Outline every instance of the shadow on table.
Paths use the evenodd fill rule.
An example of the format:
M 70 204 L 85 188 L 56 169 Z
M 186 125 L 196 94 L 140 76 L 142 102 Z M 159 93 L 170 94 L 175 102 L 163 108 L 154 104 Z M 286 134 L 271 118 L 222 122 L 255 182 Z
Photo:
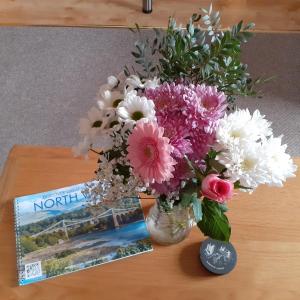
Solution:
M 215 276 L 206 270 L 201 264 L 199 255 L 200 243 L 198 242 L 196 243 L 190 244 L 183 248 L 180 254 L 179 259 L 179 263 L 182 270 L 185 274 L 191 277 L 198 277 L 202 279 L 205 278 L 209 279 Z

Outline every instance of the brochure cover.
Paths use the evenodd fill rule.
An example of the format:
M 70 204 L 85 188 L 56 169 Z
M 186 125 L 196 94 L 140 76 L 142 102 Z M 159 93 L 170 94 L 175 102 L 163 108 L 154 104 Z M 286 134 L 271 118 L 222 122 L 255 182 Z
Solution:
M 14 204 L 19 285 L 24 285 L 109 262 L 126 257 L 153 250 L 138 197 L 127 198 L 109 206 L 101 205 L 95 210 L 91 211 L 86 198 L 82 193 L 85 183 L 42 193 L 16 198 Z

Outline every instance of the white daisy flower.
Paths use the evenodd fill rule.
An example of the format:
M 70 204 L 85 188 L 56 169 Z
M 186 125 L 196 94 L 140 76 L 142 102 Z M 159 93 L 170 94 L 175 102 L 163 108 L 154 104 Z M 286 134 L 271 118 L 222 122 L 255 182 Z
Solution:
M 117 110 L 117 114 L 120 122 L 130 123 L 134 123 L 139 120 L 156 120 L 155 113 L 154 102 L 144 97 L 137 96 L 137 92 L 133 91 L 126 94 L 124 101 L 118 106 Z
M 118 78 L 112 75 L 107 78 L 107 82 L 108 86 L 112 89 L 117 87 L 119 83 L 119 82 Z
M 125 83 L 125 87 L 126 91 L 130 92 L 136 88 L 142 88 L 143 84 L 141 80 L 138 76 L 134 75 L 130 75 L 130 76 L 126 78 Z
M 87 116 L 87 118 L 81 118 L 80 120 L 79 127 L 79 133 L 84 136 L 88 136 L 91 139 L 98 134 L 103 131 L 105 127 L 107 124 L 108 118 L 104 115 L 103 111 L 101 111 L 95 107 L 93 107 L 88 111 Z
M 121 72 L 116 78 L 116 76 L 112 75 L 108 77 L 107 78 L 107 83 L 100 86 L 98 94 L 102 97 L 103 97 L 103 95 L 106 91 L 110 91 L 117 87 L 119 85 L 120 81 L 120 79 L 118 77 L 121 76 Z
M 75 157 L 81 156 L 83 155 L 86 159 L 88 156 L 88 152 L 91 147 L 91 142 L 89 138 L 88 137 L 84 137 L 83 141 L 79 142 L 80 143 L 76 146 L 73 146 L 72 149 L 72 151 Z
M 120 124 L 118 120 L 118 116 L 116 115 L 116 111 L 108 110 L 105 115 L 107 119 L 105 127 L 106 131 L 111 132 L 118 128 L 115 127 L 120 125 Z
M 217 149 L 225 149 L 230 146 L 241 142 L 245 142 L 262 140 L 272 135 L 272 130 L 270 127 L 271 123 L 264 118 L 266 116 L 259 114 L 261 113 L 257 110 L 251 115 L 248 109 L 244 110 L 238 110 L 228 115 L 225 115 L 223 119 L 220 120 L 216 131 Z
M 153 89 L 159 86 L 160 84 L 160 79 L 156 77 L 155 77 L 152 79 L 147 79 L 143 81 L 137 76 L 135 75 L 131 75 L 125 79 L 125 88 L 127 92 L 129 92 L 137 88 L 142 89 L 149 88 Z
M 109 109 L 115 109 L 118 107 L 119 103 L 123 101 L 124 95 L 122 94 L 118 91 L 113 91 L 107 90 L 102 92 L 101 97 L 100 96 L 98 102 L 98 106 L 100 110 Z
M 289 154 L 286 153 L 287 144 L 282 145 L 282 136 L 278 137 L 272 137 L 265 141 L 263 145 L 263 152 L 265 153 L 265 157 L 270 178 L 270 182 L 268 182 L 269 185 L 274 186 L 282 187 L 287 178 L 291 177 L 295 177 L 295 173 L 297 169 L 297 167 L 293 162 Z
M 159 85 L 160 87 L 160 78 L 155 77 L 152 79 L 147 79 L 144 84 L 144 88 L 149 89 L 154 89 L 158 87 Z
M 113 140 L 109 132 L 105 132 L 99 136 L 95 136 L 95 137 L 93 140 L 93 147 L 98 148 L 102 151 L 105 152 L 113 148 L 114 144 Z

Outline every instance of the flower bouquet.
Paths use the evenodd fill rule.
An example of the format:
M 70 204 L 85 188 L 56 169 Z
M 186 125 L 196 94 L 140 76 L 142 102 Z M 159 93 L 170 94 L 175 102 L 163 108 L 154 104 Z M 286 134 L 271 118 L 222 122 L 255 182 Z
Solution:
M 83 140 L 73 149 L 77 155 L 86 154 L 90 150 L 99 153 L 97 176 L 98 183 L 87 187 L 93 196 L 94 205 L 122 199 L 142 192 L 155 197 L 156 203 L 150 211 L 147 221 L 149 230 L 153 238 L 163 244 L 177 243 L 187 235 L 191 227 L 196 223 L 203 234 L 217 240 L 230 241 L 231 228 L 226 215 L 228 201 L 234 196 L 234 189 L 252 193 L 260 184 L 281 186 L 287 177 L 293 177 L 296 168 L 291 158 L 286 152 L 286 145 L 282 145 L 282 137 L 274 137 L 269 123 L 257 109 L 252 115 L 248 110 L 237 109 L 234 104 L 236 96 L 255 95 L 255 86 L 263 80 L 259 79 L 253 80 L 247 70 L 247 66 L 240 61 L 241 44 L 248 41 L 254 24 L 243 25 L 243 21 L 224 31 L 220 31 L 220 15 L 211 8 L 202 10 L 203 15 L 193 14 L 185 28 L 178 26 L 173 18 L 169 19 L 167 31 L 155 30 L 153 38 L 143 38 L 143 32 L 137 27 L 131 30 L 140 36 L 135 45 L 136 50 L 132 53 L 138 66 L 124 69 L 118 76 L 109 76 L 106 83 L 100 87 L 97 99 L 97 106 L 90 109 L 86 117 L 80 120 L 80 134 Z

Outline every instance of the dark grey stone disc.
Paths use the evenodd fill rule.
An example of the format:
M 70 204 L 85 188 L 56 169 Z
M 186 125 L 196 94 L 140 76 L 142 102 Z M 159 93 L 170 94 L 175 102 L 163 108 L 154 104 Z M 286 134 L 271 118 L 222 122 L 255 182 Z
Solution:
M 236 265 L 237 259 L 237 254 L 235 249 L 230 242 L 224 242 L 208 238 L 201 243 L 200 250 L 200 259 L 203 266 L 209 271 L 215 274 L 221 275 L 226 274 L 232 271 Z

